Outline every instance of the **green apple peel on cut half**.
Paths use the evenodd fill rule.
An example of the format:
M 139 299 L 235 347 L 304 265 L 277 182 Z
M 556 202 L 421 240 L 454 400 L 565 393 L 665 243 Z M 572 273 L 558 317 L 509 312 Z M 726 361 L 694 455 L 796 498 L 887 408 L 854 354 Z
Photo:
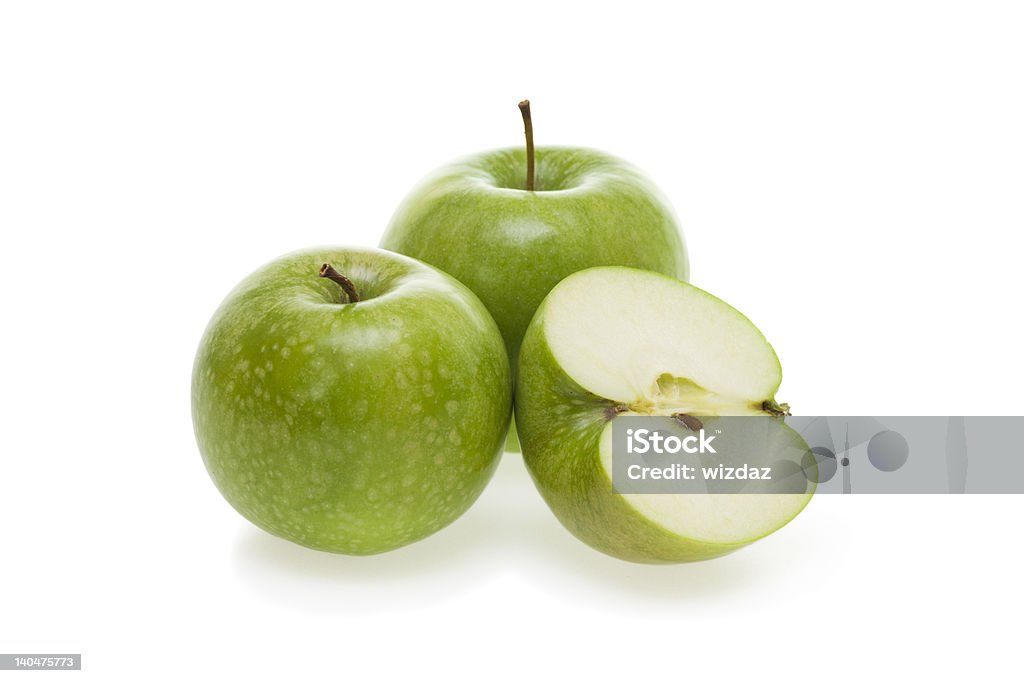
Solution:
M 515 397 L 515 417 L 525 463 L 544 499 L 567 529 L 594 548 L 616 557 L 637 562 L 664 563 L 704 560 L 731 552 L 781 528 L 801 511 L 813 494 L 813 485 L 801 493 L 614 494 L 611 476 L 612 422 L 620 416 L 634 415 L 707 417 L 747 415 L 778 416 L 786 410 L 773 400 L 782 375 L 776 354 L 756 326 L 728 304 L 693 286 L 656 273 L 623 267 L 596 267 L 573 274 L 556 286 L 541 304 L 525 335 L 519 358 Z M 778 418 L 774 440 L 806 452 L 804 440 Z

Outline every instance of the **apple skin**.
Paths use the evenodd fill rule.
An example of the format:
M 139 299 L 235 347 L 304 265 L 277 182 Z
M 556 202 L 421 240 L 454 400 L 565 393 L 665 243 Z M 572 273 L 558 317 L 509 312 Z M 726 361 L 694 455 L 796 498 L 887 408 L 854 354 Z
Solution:
M 611 479 L 602 466 L 599 448 L 604 431 L 615 413 L 616 403 L 584 389 L 563 370 L 550 348 L 545 334 L 546 300 L 538 309 L 524 337 L 515 374 L 515 424 L 526 467 L 542 497 L 566 529 L 586 544 L 608 555 L 628 561 L 649 564 L 665 564 L 701 561 L 726 555 L 772 533 L 768 532 L 739 542 L 728 543 L 712 542 L 684 537 L 637 513 L 622 496 L 613 492 Z M 779 420 L 777 438 L 789 443 L 794 452 L 806 452 L 810 449 L 797 433 Z
M 513 370 L 524 332 L 545 295 L 563 278 L 581 269 L 604 265 L 621 265 L 650 270 L 683 280 L 689 276 L 688 259 L 682 235 L 669 203 L 642 173 L 623 160 L 591 148 L 537 147 L 535 191 L 525 191 L 526 157 L 525 149 L 504 149 L 485 152 L 447 165 L 427 178 L 405 198 L 393 217 L 380 246 L 421 260 L 449 273 L 476 293 L 495 319 L 505 341 Z
M 192 379 L 192 412 L 196 437 L 205 464 L 219 491 L 238 512 L 262 529 L 310 548 L 349 554 L 378 553 L 422 539 L 457 519 L 478 498 L 497 465 L 510 420 L 511 377 L 504 345 L 494 321 L 471 291 L 448 275 L 415 260 L 379 250 L 324 248 L 291 253 L 257 270 L 234 289 L 213 316 L 198 348 Z M 322 263 L 330 263 L 354 282 L 362 300 L 347 304 L 338 284 L 317 276 Z
M 580 540 L 603 553 L 632 562 L 656 564 L 704 560 L 727 554 L 747 544 L 709 544 L 677 536 L 650 520 L 635 513 L 622 496 L 613 493 L 610 479 L 600 466 L 599 446 L 613 403 L 586 391 L 562 371 L 554 358 L 540 329 L 543 318 L 542 309 L 537 314 L 538 324 L 526 333 L 516 377 L 515 420 L 525 464 L 539 492 L 564 527 Z

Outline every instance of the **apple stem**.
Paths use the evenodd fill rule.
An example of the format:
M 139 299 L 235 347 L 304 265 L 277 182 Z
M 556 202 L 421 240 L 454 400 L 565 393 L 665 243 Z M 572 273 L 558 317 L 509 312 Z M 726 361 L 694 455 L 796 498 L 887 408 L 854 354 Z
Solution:
M 532 119 L 529 100 L 523 100 L 518 105 L 521 112 L 525 129 L 527 166 L 526 185 L 526 190 L 532 192 L 535 190 L 535 153 L 533 135 Z
M 359 301 L 359 297 L 355 287 L 351 280 L 340 273 L 330 264 L 325 263 L 320 267 L 319 276 L 327 278 L 336 283 L 342 288 L 348 299 L 348 303 L 355 303 Z
M 703 427 L 703 423 L 698 418 L 688 414 L 682 413 L 676 413 L 671 416 L 680 422 L 692 431 L 700 431 Z
M 605 419 L 610 420 L 619 414 L 625 412 L 629 410 L 628 406 L 621 404 L 615 405 L 609 405 L 605 410 Z
M 778 417 L 791 416 L 790 408 L 789 404 L 783 403 L 778 403 L 772 399 L 762 402 L 762 410 L 774 416 Z

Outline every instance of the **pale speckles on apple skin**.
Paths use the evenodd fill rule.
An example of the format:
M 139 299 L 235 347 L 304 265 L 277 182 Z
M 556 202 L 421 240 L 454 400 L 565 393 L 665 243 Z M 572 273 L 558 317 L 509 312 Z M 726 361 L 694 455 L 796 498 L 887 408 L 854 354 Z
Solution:
M 348 343 L 328 347 L 297 329 L 277 301 L 279 319 L 261 331 L 243 316 L 226 315 L 211 335 L 210 355 L 199 354 L 194 379 L 194 416 L 199 444 L 213 479 L 232 505 L 261 528 L 311 547 L 360 554 L 382 551 L 424 537 L 453 520 L 477 497 L 493 471 L 508 418 L 508 404 L 495 410 L 493 396 L 510 393 L 507 363 L 496 328 L 488 352 L 466 347 L 478 323 L 462 331 L 439 330 L 436 343 L 411 337 L 410 313 L 391 317 L 387 331 L 374 337 L 374 343 L 389 343 L 392 361 L 374 373 L 353 360 Z M 444 390 L 422 389 L 425 382 L 439 378 L 446 380 Z M 339 402 L 339 382 L 359 378 Z M 481 440 L 479 424 L 494 424 L 492 437 Z M 395 474 L 384 477 L 376 462 L 390 462 Z M 390 388 L 387 408 L 380 405 L 380 385 Z M 324 321 L 332 332 L 345 329 L 334 317 Z M 298 481 L 288 469 L 304 472 Z

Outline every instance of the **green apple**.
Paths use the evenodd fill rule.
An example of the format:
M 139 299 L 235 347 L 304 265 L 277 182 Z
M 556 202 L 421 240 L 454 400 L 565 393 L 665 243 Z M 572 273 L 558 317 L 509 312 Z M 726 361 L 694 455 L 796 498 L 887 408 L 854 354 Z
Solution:
M 681 279 L 688 278 L 688 259 L 681 232 L 667 200 L 641 172 L 620 159 L 595 150 L 565 147 L 539 147 L 534 151 L 527 103 L 522 104 L 527 125 L 527 148 L 489 151 L 457 161 L 436 171 L 409 194 L 397 210 L 381 242 L 381 247 L 420 259 L 453 275 L 476 293 L 494 317 L 507 345 L 513 369 L 522 337 L 538 305 L 556 283 L 577 270 L 599 265 L 622 265 L 652 270 Z
M 192 379 L 192 411 L 196 436 L 206 467 L 223 496 L 242 515 L 261 528 L 302 545 L 333 552 L 367 554 L 389 550 L 423 538 L 452 522 L 474 502 L 492 475 L 498 461 L 511 415 L 511 375 L 501 335 L 482 303 L 461 283 L 432 267 L 409 258 L 379 250 L 323 248 L 289 254 L 257 270 L 232 291 L 214 315 L 198 348 Z
M 515 417 L 525 462 L 541 494 L 563 524 L 581 540 L 610 555 L 638 562 L 678 562 L 700 560 L 725 554 L 777 530 L 798 514 L 813 493 L 813 487 L 801 487 L 799 493 L 619 494 L 612 490 L 612 424 L 623 415 L 674 416 L 695 425 L 701 416 L 763 415 L 779 426 L 772 440 L 806 454 L 807 444 L 779 418 L 789 408 L 773 399 L 782 377 L 777 354 L 754 325 L 734 308 L 700 289 L 656 273 L 621 267 L 600 267 L 575 273 L 556 286 L 540 306 L 524 338 L 516 374 Z

